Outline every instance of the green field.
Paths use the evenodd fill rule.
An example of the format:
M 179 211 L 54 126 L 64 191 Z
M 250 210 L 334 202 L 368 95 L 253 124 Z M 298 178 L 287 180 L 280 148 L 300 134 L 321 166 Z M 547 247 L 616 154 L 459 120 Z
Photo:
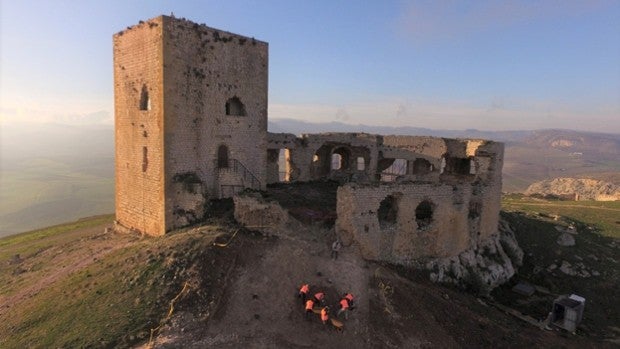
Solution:
M 547 200 L 524 196 L 519 194 L 511 194 L 503 197 L 502 202 L 502 210 L 510 212 L 519 211 L 531 214 L 540 214 L 552 216 L 562 216 L 592 227 L 602 235 L 611 237 L 620 238 L 620 201 L 607 202 L 595 201 L 569 201 Z
M 0 174 L 0 237 L 98 214 L 112 213 L 114 209 L 114 192 L 113 159 L 108 157 L 104 158 L 90 158 L 58 157 L 56 158 L 30 158 L 3 162 Z

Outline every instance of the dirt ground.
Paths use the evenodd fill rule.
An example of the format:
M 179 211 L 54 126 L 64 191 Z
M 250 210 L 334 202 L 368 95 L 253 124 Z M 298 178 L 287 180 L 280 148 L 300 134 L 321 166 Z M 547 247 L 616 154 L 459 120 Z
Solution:
M 230 275 L 220 284 L 211 287 L 221 287 L 219 299 L 214 298 L 210 304 L 192 304 L 190 295 L 161 331 L 152 344 L 154 348 L 202 348 L 206 347 L 233 348 L 245 347 L 254 348 L 393 348 L 524 347 L 605 347 L 606 343 L 595 343 L 585 338 L 562 332 L 542 330 L 502 312 L 491 306 L 485 301 L 463 292 L 431 283 L 424 275 L 364 261 L 353 247 L 344 248 L 337 260 L 330 259 L 330 244 L 334 233 L 319 227 L 305 231 L 289 232 L 288 236 L 279 238 L 241 233 L 234 237 L 229 246 L 223 248 L 220 257 L 229 261 L 224 271 L 205 268 L 204 274 Z M 340 293 L 351 292 L 357 296 L 357 308 L 350 313 L 348 319 L 339 318 L 345 324 L 342 332 L 320 322 L 318 314 L 305 319 L 302 305 L 296 294 L 298 286 L 305 282 L 311 284 L 311 293 L 321 290 L 327 294 L 327 304 L 336 311 Z M 196 307 L 203 307 L 201 316 L 196 316 Z

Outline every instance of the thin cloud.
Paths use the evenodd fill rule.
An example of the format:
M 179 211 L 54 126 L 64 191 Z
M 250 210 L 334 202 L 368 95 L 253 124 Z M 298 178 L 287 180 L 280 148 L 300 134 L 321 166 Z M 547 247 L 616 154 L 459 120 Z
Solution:
M 467 2 L 457 1 L 418 1 L 407 5 L 402 14 L 396 21 L 397 31 L 416 41 L 424 41 L 442 39 L 455 39 L 483 32 L 492 32 L 516 25 L 554 18 L 558 18 L 576 16 L 606 7 L 614 2 L 602 0 L 583 1 L 571 0 L 558 0 L 536 1 L 515 0 L 503 1 L 480 0 Z

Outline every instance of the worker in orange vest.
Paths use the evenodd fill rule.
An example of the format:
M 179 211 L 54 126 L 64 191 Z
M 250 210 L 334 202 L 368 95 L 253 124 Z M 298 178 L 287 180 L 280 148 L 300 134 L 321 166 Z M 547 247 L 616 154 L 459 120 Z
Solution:
M 323 323 L 325 325 L 329 319 L 329 307 L 327 306 L 323 308 L 322 309 L 320 315 L 321 316 L 321 320 Z
M 307 320 L 309 312 L 310 313 L 313 313 L 314 302 L 312 299 L 308 299 L 305 304 L 305 317 Z
M 349 293 L 345 293 L 343 296 L 343 298 L 347 299 L 349 304 L 350 310 L 353 310 L 355 306 L 354 305 L 354 298 L 353 294 Z
M 340 308 L 337 314 L 338 317 L 340 317 L 340 314 L 344 312 L 345 316 L 345 319 L 349 320 L 348 319 L 349 301 L 347 298 L 342 298 L 339 303 Z
M 315 294 L 314 295 L 313 300 L 317 303 L 319 304 L 323 304 L 325 299 L 325 294 L 323 292 L 319 292 Z
M 309 289 L 309 285 L 307 284 L 302 284 L 298 294 L 298 297 L 301 298 L 302 304 L 305 304 L 306 300 L 308 297 Z

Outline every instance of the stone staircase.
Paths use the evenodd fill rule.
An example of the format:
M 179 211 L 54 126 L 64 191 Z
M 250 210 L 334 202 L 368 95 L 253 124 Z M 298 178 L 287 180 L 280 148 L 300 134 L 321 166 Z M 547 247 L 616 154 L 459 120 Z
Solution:
M 243 163 L 236 159 L 229 159 L 226 167 L 220 166 L 216 163 L 219 187 L 219 198 L 225 198 L 232 197 L 237 193 L 247 188 L 258 190 L 261 190 L 261 182 Z

